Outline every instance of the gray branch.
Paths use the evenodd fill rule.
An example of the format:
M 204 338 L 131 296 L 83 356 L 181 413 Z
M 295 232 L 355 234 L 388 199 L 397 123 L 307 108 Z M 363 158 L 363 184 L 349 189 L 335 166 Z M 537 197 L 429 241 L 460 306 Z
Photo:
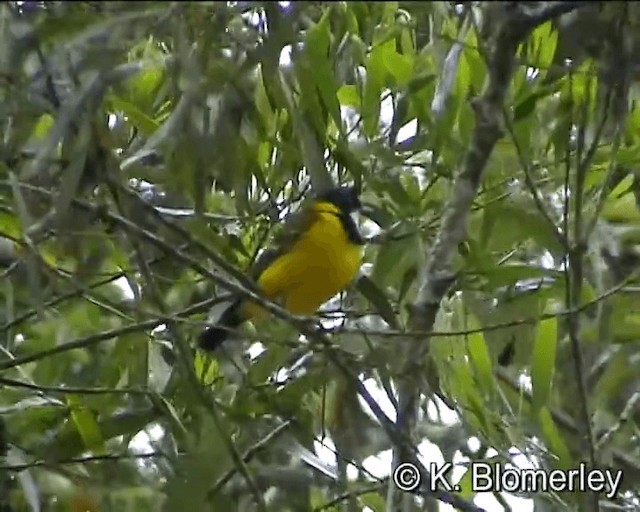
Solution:
M 432 331 L 441 302 L 455 278 L 453 260 L 459 245 L 467 237 L 467 223 L 470 210 L 482 180 L 482 173 L 495 145 L 503 134 L 502 119 L 505 98 L 516 63 L 516 52 L 519 45 L 537 25 L 582 6 L 585 2 L 528 2 L 524 3 L 488 3 L 483 6 L 485 23 L 479 36 L 487 49 L 486 60 L 488 75 L 483 92 L 473 103 L 475 114 L 475 128 L 463 167 L 455 177 L 452 196 L 445 208 L 442 223 L 424 271 L 416 300 L 411 311 L 410 324 L 412 330 Z M 404 360 L 404 370 L 401 374 L 407 376 L 400 384 L 397 426 L 409 439 L 414 435 L 417 408 L 422 389 L 420 376 L 424 374 L 424 365 L 429 351 L 430 335 L 410 341 Z M 407 460 L 409 454 L 399 450 L 394 450 L 394 466 Z M 390 487 L 387 503 L 388 507 L 396 502 L 398 497 L 394 489 Z

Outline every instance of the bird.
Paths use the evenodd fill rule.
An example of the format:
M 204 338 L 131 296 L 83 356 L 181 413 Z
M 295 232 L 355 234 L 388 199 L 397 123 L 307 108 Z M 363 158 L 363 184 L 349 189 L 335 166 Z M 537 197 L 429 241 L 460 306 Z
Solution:
M 354 280 L 361 266 L 364 240 L 351 214 L 363 208 L 355 186 L 330 188 L 304 202 L 301 210 L 291 215 L 285 220 L 281 234 L 275 238 L 273 246 L 262 253 L 249 273 L 256 284 L 257 291 L 266 298 L 278 302 L 292 315 L 308 316 L 314 314 L 322 304 L 344 289 Z M 199 334 L 198 346 L 205 351 L 214 351 L 228 338 L 232 331 L 248 320 L 264 317 L 267 312 L 256 303 L 237 297 L 223 312 L 216 325 L 209 326 Z

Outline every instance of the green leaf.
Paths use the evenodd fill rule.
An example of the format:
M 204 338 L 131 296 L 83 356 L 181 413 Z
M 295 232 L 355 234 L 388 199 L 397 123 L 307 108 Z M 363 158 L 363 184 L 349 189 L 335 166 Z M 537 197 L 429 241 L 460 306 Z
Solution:
M 468 93 L 471 79 L 470 76 L 470 72 L 471 70 L 467 60 L 460 57 L 458 60 L 458 64 L 455 76 L 455 84 L 454 93 L 457 99 L 461 99 L 465 98 Z
M 414 55 L 416 52 L 415 43 L 415 39 L 414 30 L 407 28 L 402 29 L 400 36 L 400 47 L 402 55 Z
M 474 114 L 472 106 L 469 102 L 461 102 L 458 108 L 457 124 L 459 135 L 459 139 L 462 144 L 466 146 L 470 143 L 475 127 Z
M 43 44 L 50 44 L 62 36 L 69 39 L 74 36 L 79 32 L 99 23 L 104 18 L 99 13 L 85 9 L 75 11 L 73 10 L 66 12 L 64 16 L 44 16 L 38 25 L 36 33 L 39 41 Z
M 311 77 L 312 75 L 324 104 L 337 127 L 341 130 L 342 122 L 338 100 L 336 95 L 338 88 L 338 84 L 329 59 L 331 42 L 330 27 L 330 18 L 331 10 L 327 9 L 319 22 L 310 28 L 307 34 L 305 49 L 308 54 L 307 71 Z
M 472 375 L 468 365 L 460 362 L 455 366 L 455 375 L 460 385 L 458 393 L 459 400 L 465 409 L 465 416 L 473 428 L 479 429 L 482 434 L 490 438 L 493 430 L 490 417 L 490 411 L 486 407 L 483 398 L 478 391 L 476 382 Z
M 341 105 L 348 106 L 359 110 L 361 107 L 361 102 L 357 87 L 354 85 L 342 85 L 336 94 Z
M 558 457 L 557 467 L 564 469 L 568 469 L 573 467 L 573 462 L 568 448 L 562 436 L 558 430 L 548 408 L 542 407 L 538 413 L 538 418 L 544 439 L 550 450 L 552 452 Z
M 263 351 L 253 363 L 249 372 L 248 377 L 251 382 L 265 382 L 273 373 L 275 371 L 284 364 L 289 351 L 287 347 L 280 345 L 273 344 L 265 351 Z
M 512 286 L 520 281 L 527 280 L 549 278 L 554 278 L 559 279 L 563 278 L 562 272 L 551 270 L 536 265 L 518 264 L 505 264 L 501 265 L 497 265 L 487 268 L 480 267 L 475 269 L 473 266 L 468 267 L 468 272 L 478 272 L 486 281 L 486 289 L 494 290 L 506 286 Z
M 533 239 L 539 246 L 548 250 L 553 254 L 563 254 L 564 249 L 554 234 L 553 228 L 536 208 L 531 198 L 517 198 L 488 205 L 485 209 L 485 214 L 495 216 L 491 232 L 489 246 L 492 250 L 501 251 L 510 251 L 515 244 L 520 244 L 526 239 Z
M 475 332 L 468 335 L 468 348 L 471 361 L 474 367 L 477 379 L 480 386 L 487 395 L 492 395 L 495 389 L 495 383 L 493 375 L 491 358 L 489 352 L 484 336 L 481 332 Z M 477 322 L 472 322 L 469 322 L 470 329 L 474 325 L 480 326 Z
M 528 117 L 534 110 L 539 99 L 549 94 L 547 93 L 541 93 L 539 92 L 528 95 L 525 99 L 521 101 L 515 106 L 513 116 L 513 121 L 517 122 L 524 118 Z
M 39 511 L 44 508 L 41 502 L 40 491 L 40 487 L 35 479 L 33 470 L 28 469 L 20 472 L 16 475 L 16 479 L 19 483 L 25 500 L 28 504 L 31 511 Z M 20 450 L 11 445 L 4 459 L 6 464 L 10 466 L 15 465 L 28 465 L 29 461 Z M 23 509 L 21 505 L 16 503 L 13 508 L 14 510 L 26 510 L 26 507 Z
M 540 320 L 537 326 L 536 335 L 533 348 L 531 373 L 533 392 L 533 408 L 537 412 L 548 400 L 556 364 L 556 351 L 558 330 L 556 317 Z
M 416 264 L 418 256 L 417 250 L 420 246 L 420 242 L 417 236 L 411 236 L 401 239 L 387 242 L 382 246 L 378 252 L 371 278 L 374 283 L 382 290 L 393 283 L 397 283 L 400 277 L 410 268 Z
M 462 56 L 468 65 L 470 72 L 470 80 L 469 84 L 473 89 L 477 93 L 481 91 L 483 87 L 486 74 L 486 65 L 484 60 L 478 51 L 477 38 L 474 28 L 469 31 L 466 43 L 463 48 Z
M 162 65 L 152 63 L 152 67 L 148 67 L 127 80 L 125 86 L 129 95 L 129 99 L 136 107 L 146 112 L 150 112 L 153 106 L 157 92 L 161 85 L 164 79 L 164 69 Z
M 442 368 L 440 372 L 442 389 L 446 391 L 448 396 L 460 403 L 466 419 L 471 425 L 471 427 L 479 430 L 484 434 L 489 436 L 493 429 L 489 419 L 482 395 L 478 392 L 478 385 L 466 355 L 467 351 L 464 347 L 463 339 L 453 336 L 451 340 L 446 340 L 447 347 L 439 347 L 438 356 L 441 360 L 439 364 Z M 450 355 L 445 355 L 448 350 Z M 435 345 L 440 346 L 440 342 Z
M 56 212 L 55 221 L 58 229 L 63 230 L 67 222 L 67 215 L 74 199 L 78 196 L 80 184 L 87 167 L 86 164 L 91 141 L 92 126 L 87 122 L 84 122 L 79 128 L 79 132 L 77 136 L 66 140 L 63 148 L 64 154 L 69 160 L 69 164 L 63 171 L 59 192 L 56 198 Z M 70 142 L 72 148 L 66 149 Z
M 372 492 L 361 495 L 359 498 L 363 505 L 375 512 L 384 512 L 386 509 L 386 505 L 385 501 L 379 493 L 375 492 Z
M 125 373 L 129 386 L 143 388 L 147 387 L 148 381 L 151 377 L 147 363 L 147 343 L 144 335 L 140 333 L 132 333 L 118 337 L 110 357 L 114 367 L 117 371 L 109 384 L 115 386 Z
M 625 315 L 623 320 L 612 325 L 612 343 L 637 343 L 639 338 L 638 334 L 640 331 L 640 312 L 635 312 Z
M 473 488 L 473 473 L 470 467 L 465 472 L 460 480 L 456 484 L 460 489 L 456 494 L 462 498 L 468 500 L 472 499 L 476 494 Z M 471 464 L 478 462 L 482 461 L 472 461 Z
M 35 125 L 33 129 L 32 136 L 35 139 L 43 139 L 46 137 L 53 126 L 55 121 L 53 117 L 49 114 L 43 114 L 38 120 Z
M 202 382 L 206 387 L 214 383 L 220 375 L 220 367 L 218 361 L 207 356 L 201 351 L 197 351 L 194 360 L 194 370 L 200 382 Z
M 71 416 L 86 448 L 94 453 L 98 455 L 104 455 L 106 452 L 104 441 L 100 428 L 94 417 L 93 413 L 84 406 L 79 398 L 74 395 L 68 394 L 66 399 L 71 411 Z
M 0 210 L 0 234 L 8 237 L 16 239 L 20 239 L 22 235 L 22 231 L 19 219 L 14 215 Z
M 229 467 L 229 460 L 228 441 L 221 436 L 227 436 L 226 432 L 221 432 L 218 426 L 209 415 L 203 415 L 198 434 L 194 434 L 191 430 L 187 438 L 187 450 L 176 463 L 176 469 L 167 481 L 165 491 L 167 498 L 165 504 L 165 510 L 204 510 L 207 494 L 213 484 Z M 221 510 L 230 510 L 227 505 Z M 188 479 L 185 475 L 189 475 Z
M 558 38 L 558 33 L 554 28 L 554 24 L 550 21 L 538 26 L 531 34 L 527 61 L 533 67 L 539 70 L 542 76 L 546 75 L 547 70 L 553 61 L 556 50 Z
M 262 69 L 257 69 L 258 77 L 256 80 L 256 85 L 254 95 L 254 99 L 256 110 L 260 115 L 262 122 L 266 129 L 266 131 L 269 136 L 273 136 L 277 128 L 276 120 L 277 121 L 266 87 Z M 261 144 L 267 145 L 267 141 L 263 141 Z
M 166 386 L 170 380 L 173 369 L 164 358 L 162 354 L 163 344 L 145 341 L 139 350 L 145 357 L 144 361 L 140 361 L 140 368 L 144 367 L 148 369 L 146 376 L 146 385 L 152 390 L 158 393 L 164 392 Z M 142 340 L 138 340 L 140 345 Z
M 399 54 L 395 49 L 387 55 L 386 62 L 386 68 L 389 73 L 394 79 L 394 87 L 399 88 L 406 86 L 409 82 L 413 75 L 413 64 L 412 59 L 408 56 Z
M 318 93 L 316 82 L 315 74 L 311 72 L 310 68 L 302 62 L 298 62 L 295 67 L 297 79 L 300 89 L 300 93 L 298 101 L 300 109 L 304 115 L 300 115 L 291 113 L 294 120 L 294 125 L 309 124 L 313 126 L 317 135 L 322 137 L 326 132 L 326 121 L 325 117 Z
M 396 329 L 399 327 L 398 326 L 394 310 L 384 293 L 376 286 L 372 280 L 365 276 L 362 276 L 358 281 L 358 289 L 363 295 L 373 306 L 377 312 L 391 328 Z
M 635 108 L 629 112 L 626 118 L 625 128 L 625 140 L 629 140 L 631 145 L 633 143 L 637 144 L 637 143 L 640 138 L 640 109 Z
M 131 102 L 125 100 L 114 94 L 110 94 L 107 99 L 107 103 L 112 110 L 122 112 L 133 125 L 140 130 L 142 134 L 148 136 L 154 133 L 159 128 L 160 124 L 146 114 Z
M 100 418 L 99 429 L 102 439 L 111 439 L 118 436 L 136 434 L 150 422 L 157 418 L 157 412 L 153 409 L 139 409 L 139 410 L 119 412 Z M 34 448 L 36 452 L 45 454 L 52 459 L 66 458 L 71 457 L 83 451 L 83 442 L 75 422 L 66 422 L 55 435 L 40 439 Z
M 30 239 L 24 239 L 27 252 L 26 260 L 29 291 L 38 311 L 40 318 L 44 318 L 44 305 L 41 286 L 41 270 L 39 264 L 39 254 L 35 246 Z M 32 227 L 33 221 L 28 209 L 18 178 L 13 172 L 9 172 L 9 179 L 12 189 L 13 197 L 21 224 L 21 230 L 24 234 Z
M 394 58 L 391 56 L 395 51 L 395 40 L 390 40 L 384 43 L 377 44 L 372 50 L 367 61 L 366 68 L 366 78 L 363 99 L 362 112 L 364 133 L 369 137 L 375 136 L 378 131 L 378 124 L 380 112 L 380 99 L 387 75 L 387 60 Z
M 297 134 L 296 140 L 299 145 L 300 151 L 306 168 L 311 177 L 312 182 L 314 187 L 319 190 L 329 187 L 332 181 L 324 164 L 324 160 L 321 147 L 315 133 L 308 125 L 304 118 L 300 113 L 293 98 L 292 92 L 280 75 L 279 82 L 289 107 L 289 111 L 292 117 L 294 128 Z M 308 91 L 309 94 L 317 95 Z M 324 133 L 324 129 L 320 133 Z
M 155 393 L 151 398 L 154 405 L 158 410 L 163 412 L 163 416 L 171 422 L 173 434 L 178 434 L 182 436 L 187 436 L 189 431 L 185 426 L 174 406 L 171 403 L 171 402 L 161 395 Z
M 634 194 L 628 193 L 619 198 L 613 200 L 607 199 L 602 210 L 602 218 L 613 223 L 636 223 L 640 221 L 640 213 Z
M 598 81 L 597 64 L 591 59 L 585 59 L 576 71 L 571 74 L 571 80 L 567 80 L 563 81 L 563 88 L 562 99 L 575 109 L 583 110 L 585 103 L 589 114 L 593 115 L 596 103 L 598 86 Z
M 629 364 L 628 353 L 624 350 L 618 350 L 608 361 L 607 366 L 604 370 L 595 387 L 594 393 L 589 396 L 592 403 L 601 403 L 604 401 L 608 401 L 610 396 L 617 396 L 626 387 L 630 385 L 637 378 L 637 369 L 633 366 Z
M 635 197 L 632 191 L 634 176 L 630 174 L 620 181 L 607 197 L 604 203 L 601 215 L 606 221 L 623 223 L 640 221 L 640 214 Z

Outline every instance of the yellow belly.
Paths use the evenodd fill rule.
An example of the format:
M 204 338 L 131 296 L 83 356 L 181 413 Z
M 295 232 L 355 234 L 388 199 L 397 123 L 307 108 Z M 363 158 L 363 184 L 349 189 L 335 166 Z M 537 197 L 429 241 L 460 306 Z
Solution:
M 258 280 L 258 286 L 262 293 L 273 300 L 280 301 L 285 308 L 294 315 L 312 315 L 325 302 L 347 287 L 356 275 L 361 264 L 361 247 L 350 242 L 338 218 L 330 214 L 321 214 L 319 218 L 288 252 L 277 259 L 265 270 Z M 255 306 L 248 308 L 250 317 L 259 314 Z

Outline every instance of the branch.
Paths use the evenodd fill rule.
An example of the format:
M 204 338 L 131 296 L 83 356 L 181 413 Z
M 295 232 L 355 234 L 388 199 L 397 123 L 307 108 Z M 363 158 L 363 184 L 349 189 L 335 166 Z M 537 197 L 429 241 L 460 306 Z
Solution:
M 188 307 L 169 318 L 160 317 L 147 320 L 86 336 L 58 346 L 53 348 L 13 358 L 8 360 L 0 361 L 0 371 L 16 367 L 54 355 L 81 348 L 86 348 L 103 341 L 134 332 L 143 331 L 153 329 L 166 322 L 176 318 L 187 316 L 202 309 L 204 304 L 209 303 L 213 303 L 219 299 L 215 298 L 209 300 L 204 303 L 199 303 Z
M 454 86 L 460 58 L 464 45 L 460 42 L 465 40 L 471 25 L 469 20 L 470 14 L 468 11 L 463 21 L 463 25 L 457 38 L 458 40 L 451 47 L 444 60 L 441 75 L 437 85 L 431 105 L 432 114 L 436 120 L 441 118 L 446 109 L 447 104 Z
M 584 116 L 582 120 L 578 134 L 578 159 L 573 190 L 568 189 L 570 167 L 567 165 L 567 174 L 565 178 L 565 193 L 569 201 L 573 200 L 573 215 L 572 238 L 568 249 L 566 258 L 569 264 L 565 269 L 566 277 L 566 304 L 568 308 L 574 309 L 580 305 L 584 275 L 584 258 L 587 250 L 588 236 L 583 219 L 583 203 L 585 192 L 585 183 L 587 171 L 595 154 L 607 120 L 609 99 L 605 103 L 601 119 L 597 126 L 594 138 L 584 158 L 580 158 L 583 141 L 583 135 L 588 119 L 588 104 L 591 98 L 587 97 L 583 104 Z M 587 388 L 582 342 L 580 335 L 580 315 L 576 313 L 568 316 L 568 331 L 575 374 L 577 391 L 581 415 L 582 434 L 587 442 L 589 466 L 593 468 L 597 467 L 595 440 L 592 425 L 592 419 Z M 588 493 L 585 499 L 591 509 L 595 512 L 600 510 L 599 499 L 596 493 Z M 611 96 L 611 91 L 607 91 L 607 98 Z M 567 207 L 564 215 L 568 214 Z M 570 161 L 567 154 L 566 161 Z M 570 236 L 568 231 L 565 236 Z M 568 218 L 564 221 L 568 224 Z
M 287 420 L 276 427 L 263 438 L 247 449 L 247 451 L 241 456 L 243 463 L 248 463 L 253 457 L 267 446 L 290 426 L 293 420 Z M 217 480 L 209 494 L 209 496 L 215 495 L 229 481 L 237 471 L 237 468 L 232 468 L 219 479 Z
M 401 337 L 406 338 L 429 338 L 459 336 L 466 336 L 476 333 L 482 333 L 504 329 L 527 324 L 536 324 L 544 319 L 559 318 L 580 313 L 600 303 L 622 291 L 628 290 L 627 284 L 637 279 L 640 275 L 640 268 L 628 275 L 624 280 L 587 302 L 582 303 L 574 308 L 570 308 L 557 312 L 545 313 L 530 317 L 518 318 L 520 319 L 491 324 L 476 328 L 442 331 L 427 331 L 413 330 L 409 331 L 389 330 L 381 330 L 357 328 L 339 327 L 327 330 L 331 332 L 353 333 L 365 336 L 375 336 L 387 338 Z
M 372 485 L 346 492 L 323 504 L 313 509 L 313 512 L 321 512 L 327 510 L 334 509 L 341 503 L 350 499 L 358 497 L 366 494 L 379 492 L 382 487 L 382 484 L 375 484 Z
M 125 460 L 135 460 L 157 458 L 163 458 L 167 456 L 161 452 L 149 452 L 151 453 L 133 454 L 112 454 L 71 458 L 52 461 L 37 460 L 32 462 L 12 465 L 0 466 L 0 471 L 14 471 L 18 472 L 38 467 L 51 467 L 63 465 L 85 464 L 91 462 L 115 462 Z
M 53 348 L 13 358 L 15 359 L 0 361 L 0 371 L 23 365 L 35 361 L 71 350 L 88 347 L 99 342 L 131 333 L 152 329 L 163 323 L 163 319 L 152 319 L 91 335 L 63 344 Z
M 462 169 L 457 173 L 453 185 L 453 194 L 445 209 L 443 220 L 434 245 L 431 250 L 418 293 L 409 318 L 409 325 L 413 330 L 432 331 L 441 302 L 454 279 L 453 260 L 459 245 L 466 239 L 468 216 L 482 180 L 482 173 L 495 145 L 502 135 L 502 115 L 504 102 L 516 64 L 516 53 L 519 45 L 536 25 L 580 6 L 579 2 L 559 2 L 552 4 L 540 3 L 533 7 L 525 9 L 520 3 L 500 3 L 484 7 L 487 20 L 485 34 L 479 35 L 486 37 L 488 78 L 483 93 L 473 103 L 475 115 L 475 127 Z M 407 438 L 411 437 L 415 426 L 417 407 L 421 391 L 421 379 L 431 340 L 428 336 L 422 339 L 415 339 L 411 342 L 405 355 L 402 375 L 407 376 L 400 384 L 397 424 Z M 407 453 L 394 451 L 393 469 L 402 462 L 406 462 Z M 394 506 L 393 493 L 390 488 L 387 507 Z
M 333 348 L 325 335 L 317 331 L 310 331 L 306 328 L 302 333 L 313 342 L 321 345 L 325 349 L 328 360 L 350 380 L 354 383 L 360 396 L 365 402 L 385 432 L 394 447 L 400 449 L 406 456 L 405 462 L 409 462 L 417 468 L 420 474 L 420 486 L 412 492 L 421 496 L 433 498 L 450 505 L 462 511 L 475 512 L 485 512 L 483 509 L 453 493 L 442 490 L 432 490 L 431 476 L 429 472 L 420 461 L 418 448 L 413 444 L 408 436 L 392 422 L 368 391 L 363 383 L 342 359 L 337 351 Z
M 198 247 L 204 251 L 207 257 L 228 274 L 234 277 L 241 285 L 235 284 L 204 267 L 200 262 L 157 235 L 141 227 L 135 222 L 109 211 L 103 207 L 78 199 L 73 199 L 73 204 L 99 218 L 110 225 L 115 225 L 126 231 L 135 235 L 147 242 L 206 277 L 230 292 L 254 301 L 276 316 L 283 319 L 292 318 L 286 311 L 275 303 L 262 298 L 255 290 L 255 284 L 245 275 L 228 262 L 221 256 L 199 243 Z M 54 195 L 49 190 L 22 182 L 19 186 L 35 193 L 47 196 Z M 169 221 L 162 219 L 169 228 L 182 229 Z M 3 186 L 7 182 L 0 182 Z
M 595 446 L 596 451 L 600 450 L 607 444 L 614 434 L 618 432 L 628 421 L 635 409 L 636 403 L 640 402 L 640 391 L 636 391 L 631 396 L 627 402 L 616 423 L 609 428 L 598 440 Z
M 34 384 L 10 378 L 0 377 L 0 384 L 11 387 L 25 388 L 44 393 L 79 394 L 91 395 L 108 394 L 126 394 L 147 396 L 155 394 L 152 392 L 144 389 L 128 388 L 114 388 L 98 387 L 94 388 L 65 386 L 47 386 Z
M 591 2 L 577 1 L 554 1 L 550 2 L 539 2 L 534 6 L 529 6 L 534 2 L 519 2 L 518 6 L 520 9 L 519 17 L 522 24 L 530 30 L 546 22 L 580 8 L 587 6 Z
M 136 235 L 215 282 L 224 288 L 257 303 L 275 316 L 288 322 L 311 341 L 329 350 L 330 360 L 347 376 L 354 381 L 360 395 L 366 402 L 394 445 L 403 447 L 404 451 L 411 454 L 408 460 L 420 468 L 422 486 L 414 491 L 418 494 L 431 497 L 452 505 L 463 511 L 480 512 L 482 509 L 452 493 L 441 490 L 432 492 L 429 487 L 430 475 L 419 460 L 416 447 L 397 430 L 393 422 L 387 417 L 359 379 L 333 350 L 321 326 L 307 318 L 294 317 L 276 303 L 267 300 L 252 290 L 253 283 L 248 283 L 251 288 L 237 285 L 210 271 L 191 256 L 177 249 L 161 238 L 131 221 L 97 206 L 75 198 L 72 203 L 108 222 L 116 225 Z M 155 327 L 172 319 L 160 318 L 93 335 L 49 350 L 21 357 L 8 361 L 0 362 L 0 371 L 55 354 L 76 348 L 83 348 L 97 342 L 122 334 Z M 224 270 L 229 270 L 234 277 L 240 273 L 217 254 L 208 251 L 217 261 Z M 21 182 L 20 186 L 47 196 L 52 194 L 47 190 Z M 203 403 L 211 402 L 199 392 L 198 397 Z M 241 282 L 249 281 L 241 273 Z
M 626 453 L 616 449 L 612 449 L 611 454 L 614 462 L 624 469 L 625 475 L 625 481 L 630 481 L 632 482 L 640 480 L 640 462 L 633 459 Z M 528 404 L 532 404 L 533 401 L 531 392 L 517 380 L 513 378 L 504 368 L 496 368 L 496 375 L 499 380 L 506 384 L 523 397 Z M 555 408 L 549 408 L 550 413 L 555 423 L 565 430 L 575 434 L 579 433 L 581 430 L 576 423 L 573 418 L 563 411 Z M 621 414 L 620 420 L 623 419 Z
M 186 383 L 192 393 L 199 399 L 205 411 L 210 415 L 222 441 L 238 470 L 243 477 L 249 489 L 253 495 L 258 511 L 267 512 L 267 505 L 254 477 L 248 469 L 237 448 L 232 437 L 224 427 L 217 402 L 206 395 L 195 374 L 193 366 L 193 356 L 191 347 L 181 334 L 174 319 L 169 319 L 167 323 L 167 328 L 172 340 L 174 349 L 178 354 Z M 146 290 L 152 301 L 165 317 L 169 318 L 169 314 L 158 287 L 140 249 L 140 240 L 133 236 L 131 232 L 126 233 L 130 237 L 140 264 L 140 271 L 146 283 Z M 113 199 L 117 199 L 115 193 Z
M 73 298 L 80 296 L 84 293 L 84 289 L 78 288 L 54 297 L 42 305 L 46 309 L 55 306 Z M 8 321 L 0 327 L 0 334 L 5 332 L 11 328 L 31 318 L 37 314 L 37 310 L 34 308 L 23 313 Z M 110 283 L 122 277 L 126 276 L 127 270 L 112 274 L 86 286 L 87 289 L 91 290 Z M 157 256 L 149 260 L 148 265 L 153 266 L 166 260 L 167 256 Z M 185 249 L 186 245 L 182 245 L 179 249 Z
M 177 234 L 187 242 L 191 246 L 195 247 L 200 251 L 211 261 L 249 288 L 253 286 L 250 280 L 247 279 L 246 275 L 228 263 L 225 258 L 210 249 L 196 238 L 187 230 L 178 224 L 164 216 L 154 205 L 144 199 L 137 193 L 128 187 L 113 181 L 111 183 L 138 205 L 147 212 L 158 222 Z
M 505 125 L 515 149 L 519 162 L 524 174 L 525 183 L 531 194 L 537 208 L 551 229 L 554 237 L 558 242 L 560 246 L 566 249 L 568 247 L 567 234 L 560 231 L 542 201 L 540 192 L 531 175 L 531 167 L 526 158 L 515 132 L 513 125 L 506 110 L 507 109 L 503 109 L 503 118 Z

